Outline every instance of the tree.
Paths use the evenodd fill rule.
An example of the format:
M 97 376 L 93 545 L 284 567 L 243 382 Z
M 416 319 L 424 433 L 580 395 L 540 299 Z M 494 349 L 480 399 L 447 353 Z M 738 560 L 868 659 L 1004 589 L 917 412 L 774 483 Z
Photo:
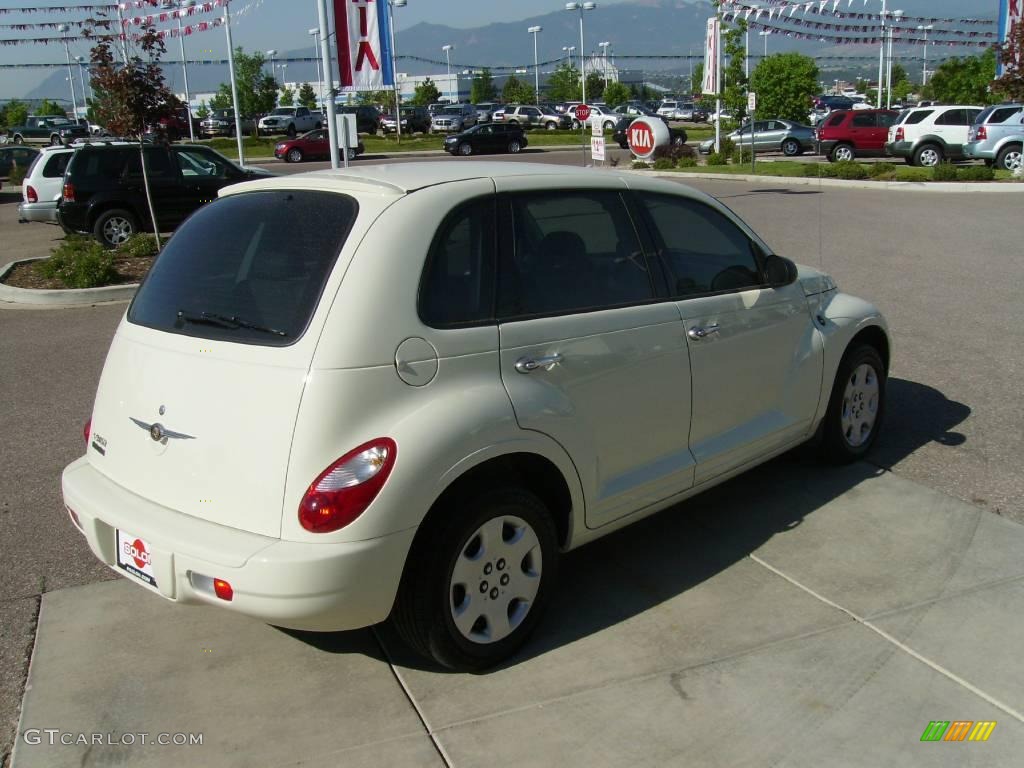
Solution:
M 651 100 L 658 97 L 646 84 L 631 83 L 630 88 L 631 95 L 634 100 L 645 101 Z
M 312 109 L 316 107 L 318 101 L 316 92 L 309 83 L 304 83 L 298 90 L 297 98 L 299 105 Z
M 44 99 L 36 109 L 33 114 L 40 116 L 66 116 L 66 110 L 57 103 Z
M 237 47 L 235 54 L 235 78 L 240 112 L 244 116 L 250 116 L 272 112 L 277 103 L 278 85 L 275 79 L 265 73 L 264 68 L 266 60 L 262 53 L 245 54 L 243 48 Z M 215 108 L 232 108 L 231 84 L 223 83 L 218 88 L 218 103 L 225 104 Z M 211 107 L 215 103 L 211 99 Z
M 988 90 L 994 76 L 996 61 L 996 53 L 994 47 L 977 56 L 950 59 L 940 64 L 931 76 L 927 85 L 922 91 L 935 100 L 950 104 L 987 104 L 996 102 L 999 98 Z
M 416 86 L 412 100 L 412 104 L 419 106 L 425 106 L 439 101 L 441 97 L 440 91 L 429 77 Z
M 286 86 L 281 91 L 278 100 L 278 104 L 283 107 L 290 107 L 295 105 L 295 94 L 294 90 Z
M 579 71 L 573 64 L 562 62 L 556 68 L 549 78 L 548 83 L 548 95 L 550 99 L 557 102 L 572 101 L 577 101 L 581 98 L 580 75 Z
M 586 92 L 588 100 L 592 102 L 603 100 L 603 96 L 605 89 L 605 80 L 603 75 L 597 72 L 590 72 L 586 78 Z
M 819 89 L 818 69 L 813 59 L 798 53 L 780 53 L 765 57 L 756 67 L 751 76 L 751 90 L 757 91 L 758 111 L 761 115 L 801 122 L 806 122 L 811 98 Z
M 492 75 L 490 69 L 484 68 L 481 72 L 474 75 L 471 88 L 470 103 L 477 104 L 491 102 L 495 99 L 495 88 Z
M 604 92 L 604 100 L 612 108 L 624 103 L 630 99 L 630 91 L 628 87 L 619 82 L 610 82 Z
M 11 100 L 6 107 L 6 118 L 3 122 L 9 127 L 14 126 L 22 126 L 26 124 L 29 111 L 26 104 L 17 100 Z
M 137 41 L 137 48 L 130 49 L 127 65 L 115 63 L 114 42 L 110 37 L 98 37 L 90 52 L 91 85 L 94 95 L 92 107 L 98 122 L 117 136 L 140 136 L 148 126 L 156 124 L 163 118 L 170 116 L 181 104 L 165 83 L 160 61 L 165 52 L 164 42 L 152 26 L 147 26 Z M 106 31 L 110 22 L 102 19 L 96 23 Z M 95 29 L 86 29 L 85 36 L 89 39 L 95 35 Z
M 728 64 L 724 67 L 723 78 L 724 87 L 721 95 L 724 108 L 730 110 L 741 122 L 746 116 L 746 109 L 748 82 L 745 72 L 745 53 L 744 36 L 747 26 L 744 20 L 739 20 L 735 26 L 727 30 L 723 37 L 723 53 L 728 59 Z
M 992 83 L 992 90 L 1009 99 L 1018 100 L 1024 100 L 1024 22 L 1018 21 L 1007 37 L 1006 43 L 999 50 L 999 56 L 1004 68 L 1004 74 Z
M 223 85 L 210 99 L 209 104 L 210 109 L 215 110 L 219 110 L 232 109 L 232 99 L 229 87 L 225 89 Z
M 195 114 L 199 120 L 205 120 L 209 116 L 210 112 L 210 108 L 208 103 L 204 101 L 205 102 L 201 102 Z
M 704 71 L 704 62 L 700 61 L 694 65 L 690 86 L 691 90 L 691 95 L 701 94 L 702 92 Z
M 502 92 L 502 100 L 507 104 L 528 104 L 535 102 L 535 95 L 533 87 L 526 82 L 510 74 L 503 87 Z

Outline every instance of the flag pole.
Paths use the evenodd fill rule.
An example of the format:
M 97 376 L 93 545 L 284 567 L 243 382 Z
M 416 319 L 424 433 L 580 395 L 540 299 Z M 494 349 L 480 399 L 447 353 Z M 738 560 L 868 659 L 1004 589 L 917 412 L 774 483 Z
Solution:
M 324 76 L 328 86 L 327 91 L 328 98 L 325 98 L 325 105 L 327 112 L 327 118 L 331 166 L 334 170 L 339 168 L 338 130 L 336 116 L 334 80 L 331 68 L 329 48 L 330 44 L 326 0 L 318 0 L 318 5 L 320 53 L 324 72 Z M 347 160 L 348 147 L 345 147 Z

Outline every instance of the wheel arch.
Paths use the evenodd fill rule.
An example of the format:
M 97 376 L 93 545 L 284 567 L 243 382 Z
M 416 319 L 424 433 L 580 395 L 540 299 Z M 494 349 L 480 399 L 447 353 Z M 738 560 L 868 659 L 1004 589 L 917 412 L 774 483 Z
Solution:
M 88 213 L 87 218 L 88 226 L 90 231 L 94 228 L 97 220 L 102 214 L 111 209 L 123 209 L 131 213 L 135 218 L 140 231 L 151 231 L 152 227 L 151 222 L 147 227 L 147 218 L 141 215 L 136 206 L 126 200 L 110 198 L 112 199 L 101 199 L 91 204 Z

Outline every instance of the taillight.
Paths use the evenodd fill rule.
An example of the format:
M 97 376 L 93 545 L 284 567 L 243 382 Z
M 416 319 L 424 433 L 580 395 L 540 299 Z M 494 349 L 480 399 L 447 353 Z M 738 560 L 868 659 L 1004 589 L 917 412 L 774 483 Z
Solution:
M 894 137 L 894 141 L 904 141 L 904 129 L 901 127 L 897 127 L 895 131 Z
M 233 589 L 229 582 L 224 580 L 215 578 L 213 584 L 215 595 L 219 598 L 226 601 L 231 601 L 233 598 Z
M 340 458 L 323 471 L 309 487 L 300 504 L 298 512 L 301 525 L 310 532 L 325 533 L 339 530 L 354 521 L 373 501 L 383 486 L 394 465 L 397 452 L 397 444 L 391 438 L 377 438 L 357 447 Z
M 32 203 L 38 202 L 38 195 L 35 189 L 31 185 L 27 185 L 26 190 L 26 198 L 27 202 Z
M 64 202 L 72 202 L 72 203 L 76 201 L 75 192 L 75 188 L 70 182 L 66 182 L 63 187 L 63 198 Z
M 91 416 L 85 423 L 83 427 L 83 435 L 86 446 L 88 447 L 89 442 L 91 434 Z
M 983 125 L 976 128 L 976 140 L 983 140 L 987 139 L 987 128 Z

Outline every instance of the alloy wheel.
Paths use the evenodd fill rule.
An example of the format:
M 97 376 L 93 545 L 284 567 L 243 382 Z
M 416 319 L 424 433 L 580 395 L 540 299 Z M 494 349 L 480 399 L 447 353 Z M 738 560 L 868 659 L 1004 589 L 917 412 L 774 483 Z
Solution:
M 920 165 L 924 167 L 935 167 L 940 161 L 940 157 L 938 152 L 934 149 L 930 148 L 926 148 L 920 152 L 919 159 Z
M 852 149 L 843 145 L 835 150 L 835 159 L 838 161 L 852 161 L 854 156 Z
M 103 225 L 103 235 L 109 244 L 116 246 L 120 245 L 127 241 L 133 233 L 132 223 L 123 217 L 115 216 L 108 219 Z

